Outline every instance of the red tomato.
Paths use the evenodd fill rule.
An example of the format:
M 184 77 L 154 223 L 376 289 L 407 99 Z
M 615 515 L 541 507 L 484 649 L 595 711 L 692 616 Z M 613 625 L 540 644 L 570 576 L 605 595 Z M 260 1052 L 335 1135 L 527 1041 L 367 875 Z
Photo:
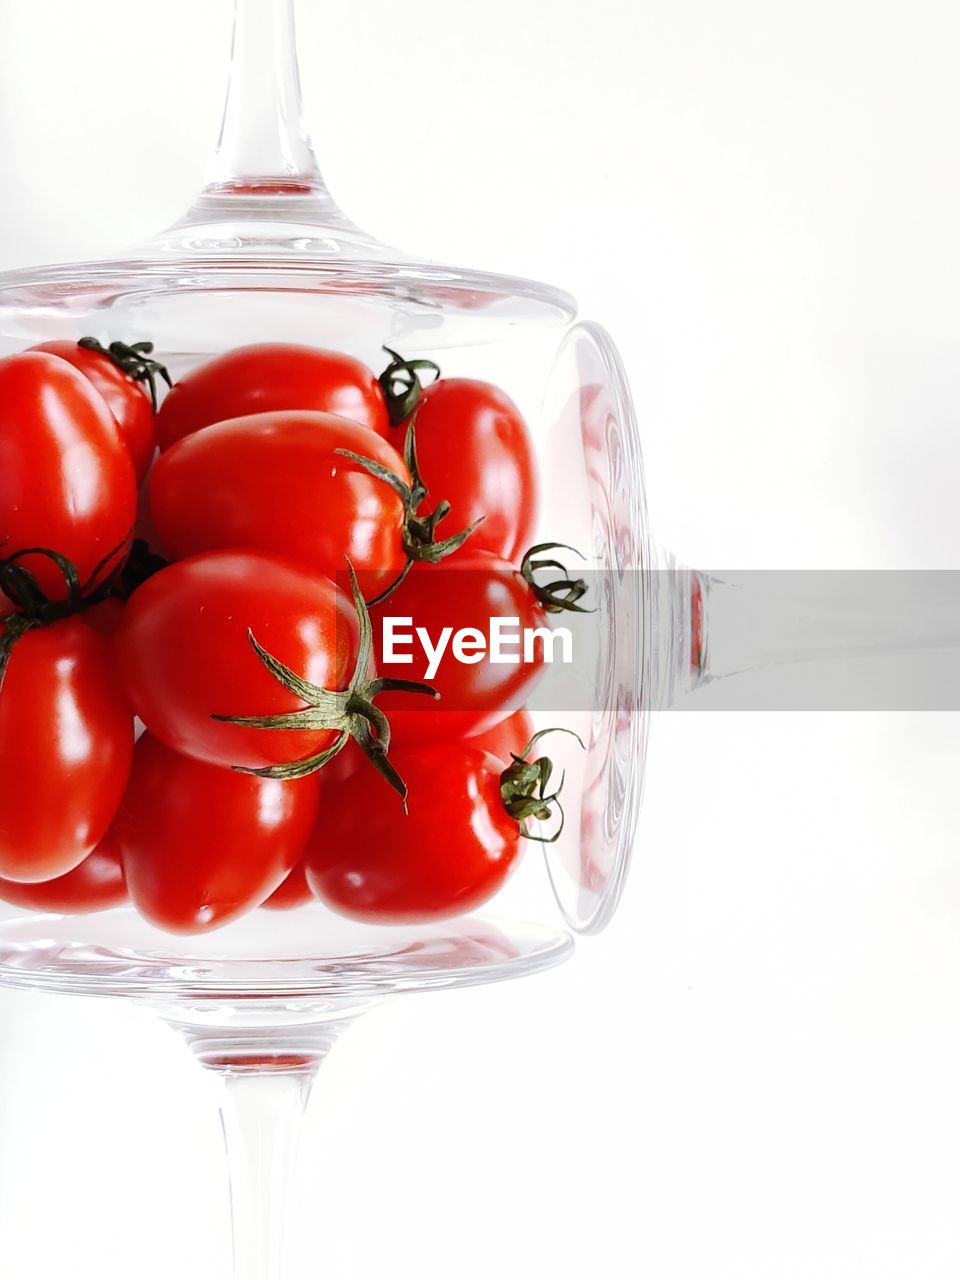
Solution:
M 344 572 L 347 556 L 372 590 L 393 580 L 406 560 L 402 545 L 403 503 L 390 487 L 335 451 L 342 448 L 373 459 L 410 482 L 405 466 L 393 448 L 370 430 L 326 413 L 265 413 L 220 423 L 178 443 L 158 460 L 149 482 L 150 513 L 163 546 L 175 557 L 221 548 L 248 548 L 276 553 L 300 561 L 331 577 Z
M 532 439 L 520 412 L 509 397 L 491 384 L 463 378 L 444 378 L 424 389 L 415 418 L 416 448 L 420 473 L 432 500 L 446 499 L 452 508 L 441 529 L 459 530 L 483 518 L 468 542 L 472 550 L 485 550 L 512 560 L 533 541 L 538 505 L 537 467 Z
M 305 866 L 301 861 L 293 869 L 282 883 L 262 905 L 270 910 L 288 910 L 305 905 L 314 899 L 306 878 Z
M 121 904 L 127 900 L 127 896 L 121 861 L 111 832 L 74 870 L 64 875 L 42 883 L 26 884 L 0 879 L 0 899 L 8 903 L 34 910 L 60 914 L 79 914 L 104 910 Z
M 475 909 L 499 889 L 517 861 L 521 839 L 517 821 L 508 815 L 499 793 L 502 762 L 476 746 L 446 743 L 441 746 L 398 751 L 391 756 L 409 786 L 407 814 L 371 770 L 359 770 L 345 780 L 315 829 L 304 857 L 309 885 L 316 895 L 339 912 L 358 919 L 391 922 L 434 919 Z
M 487 552 L 476 551 L 469 545 L 439 565 L 417 565 L 384 603 L 373 611 L 375 660 L 379 676 L 427 681 L 440 695 L 439 702 L 417 702 L 398 694 L 385 693 L 377 702 L 387 714 L 400 745 L 481 733 L 522 707 L 543 672 L 543 643 L 536 642 L 532 661 L 524 661 L 521 642 L 517 664 L 494 664 L 486 657 L 472 665 L 458 659 L 452 636 L 435 674 L 427 676 L 427 652 L 418 640 L 402 645 L 394 641 L 395 654 L 413 656 L 412 664 L 386 660 L 384 618 L 396 618 L 395 636 L 410 635 L 418 627 L 425 628 L 434 645 L 444 629 L 472 628 L 489 638 L 493 618 L 517 618 L 520 630 L 549 629 L 548 616 L 519 572 L 511 564 Z
M 136 516 L 137 494 L 133 465 L 104 400 L 85 377 L 65 361 L 47 353 L 26 351 L 0 360 L 0 536 L 3 557 L 32 546 L 55 551 L 71 560 L 85 583 L 102 561 L 129 537 Z M 67 595 L 63 575 L 45 556 L 27 556 L 20 563 L 31 571 L 51 600 Z
M 197 932 L 222 925 L 263 902 L 285 878 L 301 855 L 317 814 L 318 786 L 314 776 L 290 782 L 261 778 L 191 760 L 146 734 L 138 742 L 130 781 L 116 826 L 129 896 L 143 916 L 161 928 L 176 932 Z
M 84 347 L 71 340 L 57 340 L 37 345 L 32 350 L 46 352 L 65 360 L 82 373 L 103 398 L 114 418 L 121 437 L 129 452 L 138 478 L 142 478 L 148 469 L 156 448 L 154 413 L 148 388 L 121 369 L 107 353 Z
M 248 641 L 248 628 L 267 651 L 304 678 L 326 689 L 344 689 L 353 671 L 357 646 L 357 623 L 352 604 L 330 580 L 272 556 L 253 552 L 225 551 L 194 557 L 171 565 L 146 581 L 128 601 L 117 641 L 122 673 L 135 709 L 152 734 L 171 747 L 212 764 L 260 767 L 307 758 L 331 745 L 336 735 L 330 730 L 269 730 L 218 722 L 213 715 L 282 715 L 305 706 L 267 671 Z
M 533 737 L 535 731 L 532 719 L 526 709 L 521 709 L 491 728 L 469 739 L 471 745 L 482 748 L 508 765 L 513 756 L 521 756 Z
M 132 712 L 117 679 L 109 642 L 76 617 L 24 633 L 14 644 L 0 690 L 0 876 L 19 882 L 49 881 L 76 868 L 97 846 L 113 821 L 129 774 L 134 732 Z
M 178 440 L 216 422 L 252 414 L 289 410 L 320 411 L 345 417 L 385 437 L 388 433 L 388 418 L 382 391 L 373 372 L 360 362 L 344 354 L 299 345 L 275 343 L 240 347 L 218 356 L 181 377 L 162 404 L 156 422 L 161 449 L 166 449 Z

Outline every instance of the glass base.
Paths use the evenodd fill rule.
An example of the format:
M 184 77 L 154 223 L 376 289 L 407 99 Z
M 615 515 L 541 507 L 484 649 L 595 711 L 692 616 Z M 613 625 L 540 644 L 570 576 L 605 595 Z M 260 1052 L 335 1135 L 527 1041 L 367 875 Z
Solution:
M 373 926 L 349 921 L 316 904 L 287 913 L 260 911 L 220 932 L 181 938 L 151 928 L 130 907 L 79 917 L 37 914 L 0 923 L 0 986 L 57 993 L 131 998 L 159 1006 L 219 1001 L 250 1010 L 252 1005 L 296 1002 L 300 1014 L 314 1001 L 318 1010 L 349 1000 L 372 1001 L 394 994 L 486 984 L 534 973 L 562 962 L 573 952 L 573 940 L 565 933 L 530 923 L 476 916 L 426 925 Z

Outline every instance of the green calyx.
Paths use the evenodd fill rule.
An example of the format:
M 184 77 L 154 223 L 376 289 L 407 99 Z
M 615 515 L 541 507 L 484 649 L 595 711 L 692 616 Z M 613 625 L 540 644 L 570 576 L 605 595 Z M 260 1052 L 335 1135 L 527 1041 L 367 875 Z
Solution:
M 371 680 L 367 678 L 372 651 L 372 627 L 367 606 L 362 596 L 352 564 L 348 563 L 353 599 L 359 623 L 359 642 L 357 660 L 350 682 L 344 691 L 326 690 L 305 680 L 264 649 L 248 629 L 248 638 L 257 656 L 268 672 L 289 692 L 306 704 L 302 711 L 264 716 L 240 716 L 214 715 L 213 719 L 225 723 L 268 730 L 333 730 L 338 735 L 329 749 L 303 760 L 260 768 L 236 767 L 237 771 L 262 777 L 286 780 L 304 777 L 319 770 L 339 753 L 352 737 L 373 766 L 405 802 L 407 787 L 387 757 L 392 734 L 386 715 L 375 705 L 375 698 L 385 691 L 399 691 L 439 698 L 438 693 L 428 685 L 417 682 L 379 678 Z
M 109 581 L 116 569 L 111 566 L 122 554 L 127 545 L 127 538 L 98 564 L 86 582 L 82 581 L 75 565 L 68 557 L 47 548 L 37 547 L 23 548 L 0 560 L 0 591 L 14 606 L 17 612 L 2 618 L 0 640 L 0 686 L 3 681 L 14 645 L 27 632 L 80 613 L 103 597 L 109 590 Z M 22 563 L 27 556 L 41 556 L 53 563 L 64 579 L 66 591 L 63 599 L 51 600 L 40 586 L 34 573 Z
M 388 347 L 383 347 L 384 351 L 391 357 L 391 362 L 380 376 L 378 381 L 383 393 L 391 426 L 401 426 L 410 416 L 419 403 L 423 393 L 423 385 L 419 375 L 421 371 L 430 371 L 437 380 L 441 372 L 439 366 L 433 361 L 426 359 L 407 360 Z
M 595 611 L 583 607 L 578 603 L 588 591 L 588 586 L 584 579 L 570 577 L 568 571 L 561 561 L 551 557 L 540 559 L 535 558 L 552 550 L 567 550 L 584 559 L 581 553 L 574 548 L 557 542 L 545 542 L 531 547 L 524 555 L 520 571 L 535 597 L 548 613 L 568 612 L 589 613 Z M 538 583 L 535 574 L 548 570 L 558 572 L 564 576 L 545 583 Z
M 555 732 L 567 733 L 574 737 L 584 750 L 584 745 L 579 736 L 571 730 L 557 727 L 541 730 L 534 735 L 521 754 L 512 756 L 513 763 L 500 774 L 500 794 L 507 813 L 518 822 L 521 837 L 543 843 L 553 843 L 559 839 L 564 823 L 564 813 L 559 801 L 564 781 L 563 774 L 554 792 L 548 790 L 554 767 L 553 762 L 546 756 L 530 762 L 527 758 L 538 740 L 547 734 Z M 546 836 L 532 834 L 527 827 L 530 821 L 549 821 L 554 815 L 554 808 L 560 814 L 560 825 L 553 834 Z
M 168 369 L 160 362 L 151 358 L 155 345 L 147 340 L 131 344 L 113 340 L 107 348 L 94 337 L 83 337 L 78 342 L 78 347 L 98 353 L 108 359 L 123 372 L 135 380 L 146 385 L 149 390 L 153 411 L 157 413 L 158 401 L 156 380 L 159 376 L 169 388 L 173 385 Z
M 404 506 L 404 518 L 402 532 L 402 545 L 408 560 L 396 580 L 368 604 L 375 605 L 382 603 L 404 580 L 414 563 L 418 561 L 435 564 L 461 547 L 481 522 L 482 518 L 456 534 L 446 538 L 437 538 L 437 526 L 448 515 L 451 508 L 448 501 L 441 501 L 430 513 L 422 514 L 419 509 L 430 493 L 420 474 L 416 453 L 415 414 L 407 429 L 404 446 L 404 460 L 411 477 L 409 485 L 388 468 L 374 460 L 344 449 L 336 449 L 337 453 L 350 458 L 375 478 L 386 484 L 397 494 Z

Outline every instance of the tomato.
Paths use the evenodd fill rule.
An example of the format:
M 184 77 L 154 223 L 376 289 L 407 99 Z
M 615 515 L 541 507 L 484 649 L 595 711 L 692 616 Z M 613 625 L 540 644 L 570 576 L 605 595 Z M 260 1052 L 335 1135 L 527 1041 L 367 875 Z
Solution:
M 169 749 L 147 733 L 137 743 L 131 777 L 116 826 L 128 891 L 135 906 L 151 923 L 174 932 L 195 932 L 221 926 L 264 901 L 280 884 L 299 859 L 317 815 L 318 785 L 315 776 L 292 781 L 261 778 L 199 762 Z
M 214 715 L 270 715 L 298 711 L 306 704 L 287 691 L 266 669 L 249 642 L 248 629 L 266 650 L 306 679 L 326 689 L 344 689 L 353 671 L 357 646 L 357 624 L 353 606 L 331 580 L 277 558 L 256 552 L 222 551 L 181 560 L 149 578 L 128 600 L 117 641 L 122 674 L 135 709 L 151 733 L 169 746 L 212 764 L 262 767 L 307 758 L 331 745 L 336 735 L 330 730 L 270 730 L 218 722 Z
M 306 878 L 305 865 L 301 861 L 293 869 L 282 883 L 262 905 L 270 910 L 288 910 L 305 905 L 314 899 Z
M 19 882 L 47 881 L 73 871 L 94 849 L 106 833 L 118 809 L 130 769 L 134 730 L 132 712 L 117 679 L 109 642 L 76 617 L 26 632 L 14 642 L 0 689 L 0 876 Z
M 489 383 L 464 378 L 443 378 L 424 389 L 414 420 L 419 471 L 432 499 L 449 501 L 451 510 L 442 528 L 459 529 L 483 519 L 470 538 L 471 549 L 489 551 L 511 561 L 533 541 L 538 507 L 537 469 L 533 441 L 518 408 L 507 395 Z
M 500 780 L 503 763 L 481 749 L 463 742 L 433 747 L 397 750 L 391 757 L 409 785 L 407 814 L 371 770 L 359 770 L 347 779 L 324 809 L 304 856 L 308 883 L 316 896 L 338 911 L 358 919 L 388 922 L 435 919 L 475 909 L 499 889 L 518 860 L 521 837 L 517 821 L 509 815 L 501 799 Z
M 82 373 L 101 395 L 114 418 L 119 433 L 130 454 L 138 479 L 145 475 L 156 449 L 154 414 L 150 392 L 146 386 L 121 368 L 107 351 L 95 349 L 70 340 L 55 340 L 35 346 L 32 350 L 46 352 L 65 360 Z
M 399 745 L 409 745 L 439 738 L 462 737 L 489 729 L 524 705 L 543 672 L 545 646 L 537 640 L 531 660 L 525 662 L 521 646 L 510 646 L 519 659 L 515 664 L 491 662 L 487 656 L 472 664 L 459 660 L 454 647 L 455 632 L 469 627 L 489 638 L 493 618 L 515 619 L 510 632 L 549 628 L 548 616 L 527 582 L 511 564 L 487 552 L 476 551 L 469 545 L 439 565 L 417 565 L 382 605 L 373 610 L 375 659 L 378 675 L 427 681 L 441 695 L 437 703 L 415 703 L 397 694 L 385 693 L 378 703 L 388 715 Z M 419 640 L 400 642 L 418 627 L 425 628 L 434 646 L 445 629 L 454 631 L 435 674 L 427 675 L 427 652 Z M 387 660 L 389 648 L 384 620 L 393 617 L 394 657 L 411 656 L 413 663 Z
M 121 904 L 127 900 L 127 896 L 121 860 L 112 833 L 108 833 L 102 842 L 72 871 L 48 881 L 32 884 L 26 884 L 0 879 L 0 899 L 8 903 L 34 910 L 62 914 L 88 913 L 107 909 Z
M 117 434 L 115 422 L 104 400 L 85 377 L 65 361 L 45 352 L 25 352 L 0 359 L 0 538 L 3 556 L 31 547 L 50 549 L 70 559 L 85 583 L 100 564 L 129 537 L 136 515 L 136 480 L 130 455 Z M 63 574 L 45 557 L 31 555 L 20 560 L 51 599 L 62 599 L 67 594 Z
M 176 441 L 214 423 L 251 414 L 289 410 L 319 411 L 342 416 L 387 437 L 388 419 L 383 394 L 374 373 L 359 361 L 343 354 L 300 345 L 273 343 L 240 347 L 220 355 L 189 372 L 179 380 L 161 405 L 156 424 L 161 449 L 167 449 Z
M 513 756 L 521 756 L 533 737 L 535 731 L 532 719 L 526 709 L 521 709 L 484 732 L 472 737 L 469 741 L 472 745 L 482 748 L 508 765 Z
M 344 448 L 379 462 L 408 482 L 406 467 L 393 448 L 368 429 L 325 413 L 263 413 L 220 423 L 179 442 L 159 459 L 150 478 L 149 497 L 152 518 L 161 542 L 174 558 L 219 548 L 246 548 L 274 552 L 300 561 L 331 577 L 344 572 L 347 557 L 372 590 L 394 579 L 405 561 L 401 538 L 404 504 L 388 485 L 335 451 Z

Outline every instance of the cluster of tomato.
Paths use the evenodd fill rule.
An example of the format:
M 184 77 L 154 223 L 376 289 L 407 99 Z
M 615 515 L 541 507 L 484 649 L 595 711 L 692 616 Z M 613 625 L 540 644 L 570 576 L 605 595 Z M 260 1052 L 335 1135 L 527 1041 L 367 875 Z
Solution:
M 485 630 L 491 617 L 509 613 L 528 628 L 545 627 L 550 610 L 579 607 L 583 584 L 566 578 L 540 587 L 532 537 L 537 505 L 535 460 L 529 432 L 512 400 L 487 382 L 441 377 L 436 365 L 395 355 L 380 378 L 351 356 L 299 346 L 266 344 L 236 349 L 195 368 L 174 385 L 148 343 L 54 342 L 0 359 L 0 899 L 51 911 L 90 911 L 131 900 L 145 918 L 170 931 L 193 931 L 221 925 L 255 906 L 291 907 L 316 896 L 347 915 L 376 920 L 424 919 L 472 909 L 498 889 L 515 863 L 529 821 L 551 816 L 550 761 L 531 758 L 533 732 L 524 706 L 542 662 L 533 656 L 503 667 L 445 656 L 429 686 L 409 681 L 410 667 L 385 652 L 376 616 L 387 610 L 435 633 L 447 625 Z M 171 388 L 158 404 L 158 378 Z

